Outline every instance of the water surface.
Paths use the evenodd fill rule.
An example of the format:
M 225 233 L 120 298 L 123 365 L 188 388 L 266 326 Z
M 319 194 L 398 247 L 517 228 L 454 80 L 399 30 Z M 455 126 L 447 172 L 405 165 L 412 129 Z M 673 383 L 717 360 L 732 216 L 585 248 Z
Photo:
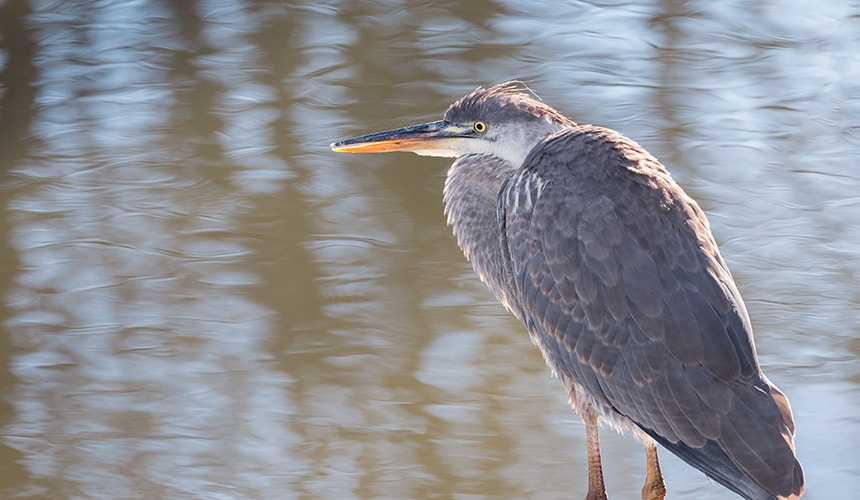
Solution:
M 479 86 L 519 77 L 573 120 L 616 128 L 656 154 L 705 210 L 751 314 L 762 366 L 792 400 L 798 429 L 797 444 L 811 499 L 851 498 L 860 487 L 860 151 L 860 6 L 843 1 L 795 2 L 465 2 L 100 2 L 87 4 L 19 0 L 0 4 L 0 497 L 11 498 L 581 498 L 586 490 L 584 429 L 521 326 L 497 304 L 462 257 L 442 216 L 441 191 L 448 160 L 405 155 L 334 155 L 326 146 L 338 138 L 435 119 L 451 101 Z M 634 440 L 603 430 L 603 457 L 610 498 L 639 498 L 645 456 Z M 666 452 L 661 456 L 671 498 L 723 499 L 727 492 Z

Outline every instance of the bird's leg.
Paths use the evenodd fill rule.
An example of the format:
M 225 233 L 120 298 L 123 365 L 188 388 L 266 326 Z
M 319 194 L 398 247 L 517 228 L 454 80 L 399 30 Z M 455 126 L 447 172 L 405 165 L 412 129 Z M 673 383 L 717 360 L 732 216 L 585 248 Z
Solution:
M 645 447 L 647 460 L 647 467 L 645 483 L 641 491 L 643 500 L 664 500 L 666 495 L 666 491 L 658 459 L 656 444 L 652 439 L 646 439 Z
M 588 478 L 588 491 L 585 500 L 607 500 L 601 461 L 598 428 L 598 418 L 596 412 L 592 409 L 588 409 L 580 413 L 586 426 L 587 449 L 588 465 L 589 469 Z

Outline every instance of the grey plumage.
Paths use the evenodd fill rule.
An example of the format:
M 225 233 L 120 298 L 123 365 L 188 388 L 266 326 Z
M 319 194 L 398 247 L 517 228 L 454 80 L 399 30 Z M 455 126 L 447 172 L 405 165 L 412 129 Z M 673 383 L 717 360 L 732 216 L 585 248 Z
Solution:
M 445 210 L 459 244 L 477 272 L 501 302 L 521 320 L 548 363 L 567 388 L 572 406 L 582 415 L 593 410 L 612 427 L 644 434 L 726 487 L 748 499 L 797 498 L 803 491 L 803 473 L 793 451 L 794 424 L 787 398 L 762 374 L 756 355 L 749 318 L 744 303 L 719 252 L 701 208 L 684 193 L 661 164 L 638 144 L 609 129 L 574 123 L 511 83 L 475 91 L 449 107 L 442 122 L 465 127 L 478 121 L 487 123 L 487 133 L 456 136 L 488 143 L 462 152 L 449 170 L 444 192 Z M 522 154 L 501 141 L 520 144 Z

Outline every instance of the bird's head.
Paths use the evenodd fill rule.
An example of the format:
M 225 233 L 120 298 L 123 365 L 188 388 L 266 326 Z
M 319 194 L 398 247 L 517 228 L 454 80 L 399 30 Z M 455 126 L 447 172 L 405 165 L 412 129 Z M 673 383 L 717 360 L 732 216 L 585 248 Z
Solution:
M 503 159 L 515 166 L 520 166 L 532 148 L 549 135 L 574 124 L 554 109 L 537 100 L 524 84 L 517 82 L 508 82 L 485 89 L 479 88 L 457 101 L 448 108 L 442 120 L 381 132 L 344 140 L 331 144 L 332 150 L 339 152 L 362 153 L 375 153 L 397 151 L 407 151 L 427 156 L 456 157 L 467 154 L 492 155 Z

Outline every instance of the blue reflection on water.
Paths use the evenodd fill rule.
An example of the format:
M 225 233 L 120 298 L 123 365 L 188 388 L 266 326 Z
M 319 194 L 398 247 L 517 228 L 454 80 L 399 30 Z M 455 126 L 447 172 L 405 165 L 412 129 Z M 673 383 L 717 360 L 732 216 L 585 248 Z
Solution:
M 857 434 L 860 243 L 860 126 L 860 12 L 846 2 L 634 4 L 483 1 L 426 6 L 403 1 L 294 5 L 277 2 L 109 3 L 81 7 L 34 1 L 25 23 L 34 42 L 35 94 L 23 138 L 25 154 L 4 160 L 0 181 L 8 278 L 3 281 L 4 333 L 10 345 L 3 385 L 13 411 L 2 432 L 21 475 L 0 478 L 5 493 L 58 491 L 82 496 L 225 497 L 419 497 L 453 494 L 566 497 L 582 489 L 583 455 L 581 428 L 519 326 L 496 306 L 459 255 L 441 216 L 442 161 L 403 156 L 387 158 L 333 157 L 325 146 L 336 138 L 438 117 L 448 103 L 476 86 L 522 77 L 548 102 L 576 120 L 614 127 L 655 152 L 706 210 L 753 317 L 762 364 L 793 401 L 810 498 L 847 498 L 860 487 L 857 446 L 844 436 Z M 610 494 L 637 495 L 641 476 L 638 444 L 605 435 Z M 682 498 L 723 498 L 724 493 L 684 465 L 665 457 L 670 493 Z

